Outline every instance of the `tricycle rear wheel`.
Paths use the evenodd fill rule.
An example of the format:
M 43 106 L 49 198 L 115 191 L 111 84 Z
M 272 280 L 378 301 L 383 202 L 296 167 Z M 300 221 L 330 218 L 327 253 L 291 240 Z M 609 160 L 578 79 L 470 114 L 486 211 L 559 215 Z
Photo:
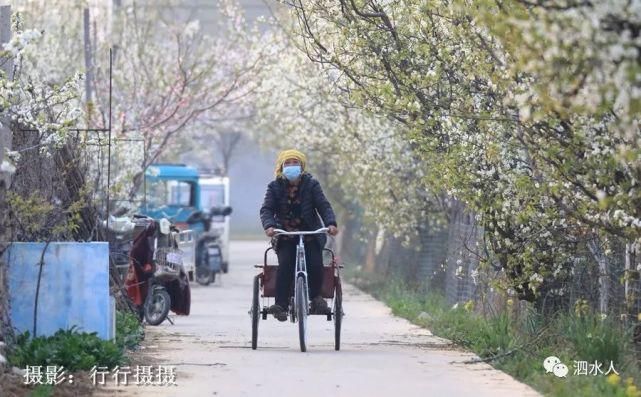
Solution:
M 335 336 L 335 350 L 340 351 L 341 333 L 342 319 L 343 315 L 342 298 L 342 289 L 341 282 L 339 277 L 335 277 L 335 295 L 333 313 Z

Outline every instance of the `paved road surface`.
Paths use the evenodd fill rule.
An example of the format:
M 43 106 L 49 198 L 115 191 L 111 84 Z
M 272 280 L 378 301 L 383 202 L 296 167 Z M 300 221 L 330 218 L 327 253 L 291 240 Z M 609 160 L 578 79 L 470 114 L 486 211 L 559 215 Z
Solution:
M 252 276 L 257 272 L 252 266 L 260 261 L 267 242 L 232 242 L 230 272 L 215 284 L 205 287 L 194 284 L 192 291 L 192 314 L 187 317 L 174 317 L 175 326 L 166 322 L 158 327 L 148 326 L 144 352 L 157 363 L 176 366 L 176 386 L 167 387 L 130 385 L 116 390 L 112 387 L 97 395 L 142 396 L 280 396 L 312 397 L 317 396 L 394 396 L 401 397 L 422 396 L 539 396 L 533 390 L 485 364 L 460 364 L 474 355 L 451 348 L 448 342 L 402 319 L 393 316 L 388 308 L 368 295 L 350 286 L 345 286 L 343 336 L 342 350 L 336 353 L 333 347 L 333 325 L 320 315 L 309 318 L 308 353 L 299 351 L 297 327 L 289 322 L 280 323 L 272 318 L 259 323 L 259 350 L 250 349 L 251 326 L 249 314 Z

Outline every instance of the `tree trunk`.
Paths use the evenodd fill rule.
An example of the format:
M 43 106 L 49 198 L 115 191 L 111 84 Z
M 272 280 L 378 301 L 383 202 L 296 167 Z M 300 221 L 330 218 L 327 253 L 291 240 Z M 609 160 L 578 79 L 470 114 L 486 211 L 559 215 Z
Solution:
M 370 273 L 374 273 L 376 266 L 376 238 L 378 230 L 377 228 L 373 230 L 369 236 L 368 241 L 364 267 L 364 271 Z
M 601 314 L 607 314 L 609 305 L 610 283 L 609 261 L 606 255 L 602 250 L 599 239 L 596 237 L 588 242 L 588 248 L 597 262 L 599 270 L 599 310 Z
M 636 316 L 639 308 L 637 304 L 639 297 L 637 296 L 639 291 L 638 285 L 639 281 L 638 272 L 636 268 L 638 245 L 637 243 L 626 243 L 625 256 L 624 288 L 625 300 L 627 311 L 631 315 Z

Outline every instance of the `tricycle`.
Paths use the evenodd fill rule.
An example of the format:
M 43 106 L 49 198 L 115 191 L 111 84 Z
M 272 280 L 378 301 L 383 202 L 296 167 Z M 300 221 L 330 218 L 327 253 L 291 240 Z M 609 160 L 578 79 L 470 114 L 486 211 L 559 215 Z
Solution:
M 334 321 L 334 350 L 340 350 L 341 332 L 342 319 L 344 315 L 342 301 L 342 287 L 340 275 L 340 270 L 343 266 L 339 264 L 334 252 L 330 249 L 324 248 L 331 258 L 328 264 L 323 264 L 323 280 L 321 290 L 321 296 L 325 299 L 332 299 L 331 311 L 324 313 L 315 313 L 310 310 L 305 254 L 303 236 L 328 232 L 326 227 L 315 231 L 299 232 L 289 232 L 279 229 L 275 229 L 276 235 L 295 235 L 300 237 L 297 250 L 295 271 L 293 275 L 294 281 L 289 314 L 290 322 L 298 324 L 300 349 L 304 353 L 307 349 L 306 331 L 308 315 L 325 315 L 328 321 Z M 254 277 L 253 284 L 252 306 L 249 312 L 252 320 L 252 349 L 256 350 L 258 345 L 258 327 L 260 319 L 266 320 L 270 312 L 267 300 L 276 296 L 276 282 L 278 266 L 267 264 L 268 252 L 274 248 L 269 246 L 264 253 L 263 264 L 254 266 L 262 271 Z

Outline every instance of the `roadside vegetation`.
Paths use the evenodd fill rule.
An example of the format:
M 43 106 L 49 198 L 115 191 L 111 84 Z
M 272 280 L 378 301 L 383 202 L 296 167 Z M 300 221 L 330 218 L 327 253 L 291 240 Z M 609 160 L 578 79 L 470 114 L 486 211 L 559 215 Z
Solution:
M 136 316 L 130 312 L 116 311 L 116 336 L 114 340 L 103 340 L 95 333 L 83 332 L 75 328 L 67 330 L 61 330 L 50 336 L 31 337 L 29 332 L 18 335 L 12 346 L 8 356 L 8 361 L 10 365 L 24 370 L 27 366 L 42 366 L 42 372 L 48 366 L 64 367 L 68 374 L 85 373 L 95 367 L 105 367 L 112 369 L 118 366 L 128 365 L 130 361 L 129 353 L 137 349 L 144 336 L 144 329 Z M 34 387 L 29 396 L 52 396 L 59 386 L 42 384 Z M 17 383 L 14 387 L 29 387 L 22 384 L 25 379 L 15 377 L 11 379 Z M 77 375 L 73 378 L 86 382 L 89 377 Z M 73 384 L 67 385 L 65 381 L 60 387 L 71 388 Z M 84 389 L 76 388 L 74 392 Z
M 18 336 L 13 352 L 9 356 L 9 362 L 13 365 L 23 369 L 28 366 L 62 366 L 69 371 L 88 370 L 95 366 L 105 366 L 112 368 L 123 363 L 125 359 L 123 350 L 115 342 L 102 340 L 96 333 L 79 332 L 76 328 L 61 330 L 52 335 L 47 337 L 42 336 L 33 338 L 26 332 Z
M 525 383 L 547 396 L 560 397 L 573 396 L 634 397 L 641 396 L 641 370 L 638 359 L 638 347 L 632 345 L 631 329 L 623 327 L 619 322 L 592 312 L 579 302 L 572 310 L 560 311 L 550 316 L 541 316 L 535 309 L 515 309 L 516 302 L 508 301 L 508 305 L 489 314 L 480 314 L 472 301 L 451 307 L 441 293 L 424 291 L 410 287 L 403 281 L 397 278 L 388 279 L 351 271 L 348 275 L 348 280 L 388 305 L 394 314 L 426 328 L 436 335 L 450 340 L 456 344 L 477 354 L 482 362 L 486 362 Z M 615 368 L 619 374 L 574 375 L 575 360 L 604 363 L 602 371 L 607 372 L 610 361 L 618 363 Z M 548 356 L 555 356 L 568 366 L 570 372 L 564 379 L 544 371 L 543 362 Z
M 116 321 L 116 337 L 113 341 L 101 339 L 96 333 L 83 332 L 74 327 L 68 330 L 61 330 L 50 336 L 40 336 L 33 338 L 28 331 L 17 336 L 8 358 L 10 364 L 23 369 L 27 366 L 63 366 L 67 371 L 89 370 L 95 366 L 104 366 L 111 368 L 128 363 L 126 352 L 135 349 L 143 339 L 144 331 L 136 316 L 130 313 L 118 311 Z
M 135 350 L 144 338 L 144 329 L 138 317 L 134 314 L 128 311 L 116 311 L 116 336 L 115 341 L 116 345 L 123 350 Z

